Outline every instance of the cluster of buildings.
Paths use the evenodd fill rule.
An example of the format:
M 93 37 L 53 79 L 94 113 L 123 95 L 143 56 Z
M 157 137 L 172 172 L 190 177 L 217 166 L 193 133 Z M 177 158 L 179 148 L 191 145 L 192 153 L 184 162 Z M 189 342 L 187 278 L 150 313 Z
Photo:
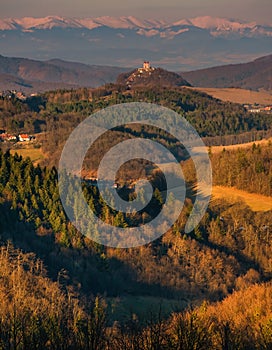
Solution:
M 28 98 L 27 97 L 22 91 L 12 90 L 7 90 L 0 92 L 0 97 L 8 98 L 12 99 L 11 98 L 15 97 L 20 100 L 23 101 L 24 101 Z
M 251 105 L 247 104 L 243 106 L 250 112 L 253 113 L 272 113 L 272 105 L 265 106 L 263 105 L 255 105 L 257 104 Z
M 15 90 L 8 90 L 0 91 L 0 97 L 6 98 L 10 99 L 15 97 L 16 98 L 22 101 L 24 101 L 29 97 L 33 97 L 39 95 L 36 93 L 32 93 L 28 95 L 27 95 L 23 92 L 22 91 L 18 91 L 14 89 Z
M 23 133 L 17 135 L 8 133 L 4 130 L 0 130 L 0 142 L 28 142 L 34 139 L 35 139 L 35 137 L 31 135 Z

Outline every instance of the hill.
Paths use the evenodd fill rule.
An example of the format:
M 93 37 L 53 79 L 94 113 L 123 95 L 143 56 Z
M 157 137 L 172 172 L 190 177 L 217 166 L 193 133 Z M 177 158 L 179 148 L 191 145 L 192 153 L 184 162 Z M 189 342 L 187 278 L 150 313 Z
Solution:
M 214 88 L 234 88 L 256 90 L 272 90 L 271 80 L 272 74 L 272 55 L 259 58 L 252 62 L 232 65 L 228 65 L 193 71 L 178 74 L 161 68 L 151 69 L 147 71 L 140 68 L 127 72 L 127 68 L 121 67 L 92 65 L 55 59 L 44 61 L 23 58 L 7 57 L 0 55 L 0 90 L 17 90 L 27 92 L 41 92 L 50 90 L 66 88 L 68 89 L 80 87 L 97 87 L 106 83 L 114 82 L 117 78 L 117 83 L 134 86 L 144 85 L 179 86 L 188 86 L 192 85 L 197 87 Z M 250 103 L 252 93 L 241 100 L 241 91 L 238 91 L 239 98 L 233 98 L 233 94 L 234 90 L 227 92 L 227 96 L 231 91 L 231 98 L 227 97 L 224 91 L 222 99 L 240 103 L 240 99 L 243 103 Z M 221 92 L 218 96 L 217 91 L 213 96 L 217 98 L 221 98 Z M 203 90 L 209 94 L 211 92 Z
M 195 86 L 219 88 L 226 88 L 231 87 L 247 89 L 258 90 L 263 89 L 268 90 L 272 90 L 272 55 L 268 55 L 257 59 L 251 62 L 246 63 L 226 65 L 204 69 L 186 72 L 181 73 L 191 84 Z
M 139 68 L 127 73 L 123 73 L 118 76 L 117 80 L 117 84 L 125 85 L 130 88 L 132 87 L 141 86 L 190 86 L 190 85 L 183 77 L 176 73 L 168 71 L 164 69 L 160 68 L 156 68 L 150 67 L 149 62 L 146 69 L 144 64 L 143 68 Z
M 21 90 L 25 92 L 36 91 L 42 91 L 59 88 L 69 88 L 82 86 L 87 87 L 96 87 L 103 84 L 114 81 L 118 75 L 126 69 L 116 67 L 91 65 L 84 64 L 73 62 L 69 62 L 57 59 L 53 59 L 48 61 L 40 61 L 23 58 L 5 57 L 0 55 L 0 90 L 12 89 Z
M 0 319 L 1 332 L 0 343 L 3 349 L 13 348 L 15 341 L 18 349 L 103 349 L 108 350 L 131 349 L 137 349 L 141 350 L 150 349 L 146 344 L 154 345 L 153 349 L 203 349 L 207 350 L 216 349 L 271 349 L 271 326 L 272 288 L 271 283 L 254 284 L 258 278 L 258 273 L 251 268 L 244 276 L 237 278 L 237 290 L 219 302 L 213 303 L 204 302 L 201 306 L 181 312 L 174 311 L 168 319 L 162 319 L 162 304 L 150 310 L 151 297 L 132 297 L 133 305 L 140 301 L 146 312 L 146 321 L 139 320 L 138 315 L 133 314 L 120 326 L 119 322 L 112 323 L 110 312 L 114 309 L 120 307 L 117 300 L 114 305 L 99 297 L 92 298 L 89 302 L 76 293 L 72 285 L 67 285 L 68 276 L 66 271 L 60 271 L 57 283 L 46 277 L 47 272 L 42 261 L 33 254 L 27 254 L 18 249 L 14 249 L 10 244 L 1 246 L 0 267 L 2 282 L 0 293 L 1 298 Z M 143 305 L 144 299 L 148 300 L 149 304 Z M 189 344 L 181 348 L 179 344 Z

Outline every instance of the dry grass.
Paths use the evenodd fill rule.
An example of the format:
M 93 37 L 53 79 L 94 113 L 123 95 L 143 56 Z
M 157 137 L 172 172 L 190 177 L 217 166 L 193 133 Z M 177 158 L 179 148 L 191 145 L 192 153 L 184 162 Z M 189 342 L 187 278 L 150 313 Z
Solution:
M 272 93 L 265 91 L 253 91 L 244 89 L 234 88 L 216 88 L 194 87 L 189 89 L 191 89 L 207 93 L 208 94 L 215 98 L 217 98 L 223 101 L 228 101 L 236 103 L 245 104 L 253 104 L 255 103 L 263 105 L 268 105 L 272 104 Z
M 268 138 L 270 139 L 265 139 L 257 141 L 240 144 L 231 145 L 225 146 L 212 146 L 211 148 L 211 152 L 214 153 L 219 153 L 223 151 L 223 149 L 228 150 L 235 150 L 243 148 L 247 148 L 252 147 L 253 144 L 264 146 L 269 144 L 267 143 L 272 143 L 272 138 Z
M 41 149 L 42 148 L 34 148 L 33 145 L 27 145 L 22 148 L 11 149 L 10 152 L 13 156 L 16 153 L 24 158 L 25 158 L 29 157 L 32 161 L 34 165 L 36 165 L 41 162 L 44 158 L 44 155 Z
M 224 150 L 228 151 L 242 149 L 246 148 L 250 148 L 254 145 L 252 144 L 263 146 L 267 146 L 267 145 L 272 143 L 272 138 L 268 138 L 270 139 L 265 139 L 257 141 L 254 141 L 246 143 L 238 144 L 223 146 L 215 146 L 207 147 L 206 149 L 207 153 L 209 151 L 213 154 L 219 153 L 223 151 Z M 192 151 L 196 154 L 200 154 L 205 152 L 205 150 L 201 147 L 193 147 Z
M 234 203 L 238 201 L 242 201 L 246 203 L 253 211 L 267 211 L 272 210 L 272 197 L 269 197 L 240 190 L 232 187 L 218 186 L 213 186 L 212 195 L 212 199 L 224 199 Z

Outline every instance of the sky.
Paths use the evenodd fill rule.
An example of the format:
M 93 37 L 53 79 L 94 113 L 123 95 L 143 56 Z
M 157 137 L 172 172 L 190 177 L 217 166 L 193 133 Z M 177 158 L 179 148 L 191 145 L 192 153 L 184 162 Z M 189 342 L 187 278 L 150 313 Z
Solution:
M 163 0 L 75 0 L 49 0 L 45 1 L 33 0 L 0 0 L 0 18 L 29 16 L 34 17 L 42 17 L 50 15 L 54 15 L 72 17 L 87 17 L 110 16 L 125 16 L 132 15 L 144 19 L 162 19 L 170 22 L 180 19 L 208 15 L 212 16 L 233 18 L 248 21 L 255 21 L 261 24 L 268 23 L 272 24 L 272 20 L 271 16 L 272 10 L 272 0 Z

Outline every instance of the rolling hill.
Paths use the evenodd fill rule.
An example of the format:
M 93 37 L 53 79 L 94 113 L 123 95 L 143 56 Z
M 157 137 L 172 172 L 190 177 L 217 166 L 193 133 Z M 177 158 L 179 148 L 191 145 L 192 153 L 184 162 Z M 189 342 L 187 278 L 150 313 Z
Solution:
M 0 91 L 10 89 L 22 90 L 27 93 L 32 92 L 42 92 L 59 88 L 96 87 L 115 81 L 119 84 L 124 84 L 136 86 L 141 85 L 155 85 L 190 86 L 210 88 L 234 88 L 252 90 L 272 90 L 272 55 L 264 56 L 247 63 L 233 64 L 186 72 L 177 73 L 171 72 L 161 68 L 157 68 L 153 71 L 140 73 L 138 69 L 130 70 L 129 68 L 109 66 L 91 65 L 75 62 L 66 61 L 59 59 L 53 59 L 45 61 L 41 61 L 23 58 L 7 57 L 0 55 Z M 232 96 L 229 100 L 241 103 L 249 103 L 248 98 L 244 99 L 238 98 Z M 241 97 L 239 90 L 232 89 L 231 93 Z M 219 98 L 223 94 L 214 96 Z M 222 100 L 227 100 L 224 96 Z
M 42 91 L 59 88 L 69 88 L 82 86 L 87 87 L 96 87 L 115 80 L 118 75 L 127 69 L 117 67 L 89 65 L 80 63 L 63 61 L 58 59 L 54 59 L 47 61 L 39 61 L 30 59 L 5 57 L 0 55 L 0 90 L 13 89 L 22 90 L 26 92 L 35 91 Z
M 176 73 L 168 71 L 164 69 L 160 68 L 154 68 L 152 67 L 148 69 L 139 68 L 127 73 L 121 73 L 117 79 L 117 83 L 120 84 L 125 85 L 129 87 L 144 86 L 190 86 L 190 84 L 180 75 Z
M 197 86 L 219 88 L 235 87 L 240 88 L 256 90 L 263 89 L 268 90 L 272 90 L 272 55 L 268 55 L 257 59 L 251 62 L 238 64 L 226 65 L 205 69 L 186 72 L 181 73 L 192 85 Z

